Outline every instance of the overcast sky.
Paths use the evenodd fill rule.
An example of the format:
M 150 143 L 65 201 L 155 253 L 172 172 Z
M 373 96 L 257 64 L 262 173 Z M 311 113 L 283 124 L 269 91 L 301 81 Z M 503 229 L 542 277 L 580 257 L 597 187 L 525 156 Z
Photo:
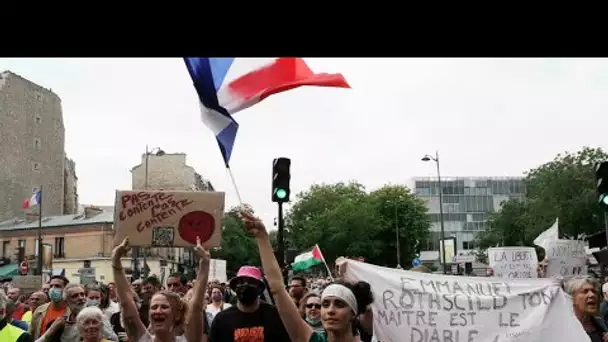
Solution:
M 232 169 L 244 201 L 252 204 L 268 225 L 276 215 L 276 206 L 270 200 L 272 158 L 287 157 L 292 159 L 292 192 L 299 192 L 314 183 L 356 180 L 373 189 L 389 182 L 409 184 L 413 176 L 435 176 L 434 164 L 420 162 L 422 155 L 439 150 L 443 176 L 519 176 L 526 170 L 550 160 L 559 152 L 578 149 L 583 145 L 607 147 L 608 107 L 608 61 L 599 59 L 305 59 L 315 72 L 341 72 L 354 89 L 302 88 L 272 97 L 235 115 L 240 127 L 232 157 Z M 146 144 L 160 147 L 168 153 L 187 152 L 187 162 L 219 189 L 227 193 L 227 207 L 238 204 L 234 189 L 226 172 L 213 134 L 202 124 L 196 94 L 182 59 L 0 59 L 0 71 L 8 69 L 58 94 L 62 100 L 68 156 L 76 161 L 81 204 L 112 205 L 116 189 L 131 189 L 130 169 L 139 163 Z M 243 70 L 260 62 L 245 59 L 239 66 Z

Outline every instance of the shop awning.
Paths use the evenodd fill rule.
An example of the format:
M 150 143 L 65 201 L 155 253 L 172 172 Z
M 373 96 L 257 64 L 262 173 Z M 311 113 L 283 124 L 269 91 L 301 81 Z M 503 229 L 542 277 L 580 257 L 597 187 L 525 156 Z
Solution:
M 0 267 L 0 279 L 12 278 L 12 277 L 20 275 L 19 274 L 19 265 L 17 264 L 9 264 Z

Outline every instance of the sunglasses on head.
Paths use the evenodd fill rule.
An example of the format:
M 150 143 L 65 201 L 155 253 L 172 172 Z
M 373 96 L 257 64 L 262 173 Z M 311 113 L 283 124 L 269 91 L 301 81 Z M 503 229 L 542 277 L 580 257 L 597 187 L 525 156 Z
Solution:
M 315 304 L 309 303 L 311 304 L 306 304 L 306 308 L 310 309 L 314 307 L 316 309 L 321 309 L 321 304 Z

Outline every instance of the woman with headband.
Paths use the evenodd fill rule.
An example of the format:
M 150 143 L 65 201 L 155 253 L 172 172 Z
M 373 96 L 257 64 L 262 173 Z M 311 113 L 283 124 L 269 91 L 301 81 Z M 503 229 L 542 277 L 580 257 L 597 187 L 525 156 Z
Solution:
M 241 215 L 245 224 L 246 231 L 253 235 L 257 242 L 262 263 L 269 284 L 270 292 L 274 299 L 282 321 L 290 337 L 292 342 L 355 342 L 360 341 L 355 326 L 358 315 L 364 313 L 367 307 L 373 300 L 369 285 L 363 281 L 355 284 L 341 283 L 334 283 L 326 287 L 321 294 L 321 319 L 325 332 L 315 332 L 302 318 L 298 309 L 285 288 L 282 273 L 274 254 L 265 226 L 260 220 L 252 215 L 249 211 L 241 210 Z

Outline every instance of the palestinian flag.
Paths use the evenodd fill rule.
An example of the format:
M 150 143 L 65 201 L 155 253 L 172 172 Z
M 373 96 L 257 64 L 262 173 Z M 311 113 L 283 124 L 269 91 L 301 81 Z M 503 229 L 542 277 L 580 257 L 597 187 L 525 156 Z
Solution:
M 324 259 L 319 247 L 316 244 L 312 249 L 312 250 L 301 254 L 295 257 L 294 264 L 293 262 L 291 266 L 294 271 L 300 271 L 305 270 L 317 265 L 324 263 Z

